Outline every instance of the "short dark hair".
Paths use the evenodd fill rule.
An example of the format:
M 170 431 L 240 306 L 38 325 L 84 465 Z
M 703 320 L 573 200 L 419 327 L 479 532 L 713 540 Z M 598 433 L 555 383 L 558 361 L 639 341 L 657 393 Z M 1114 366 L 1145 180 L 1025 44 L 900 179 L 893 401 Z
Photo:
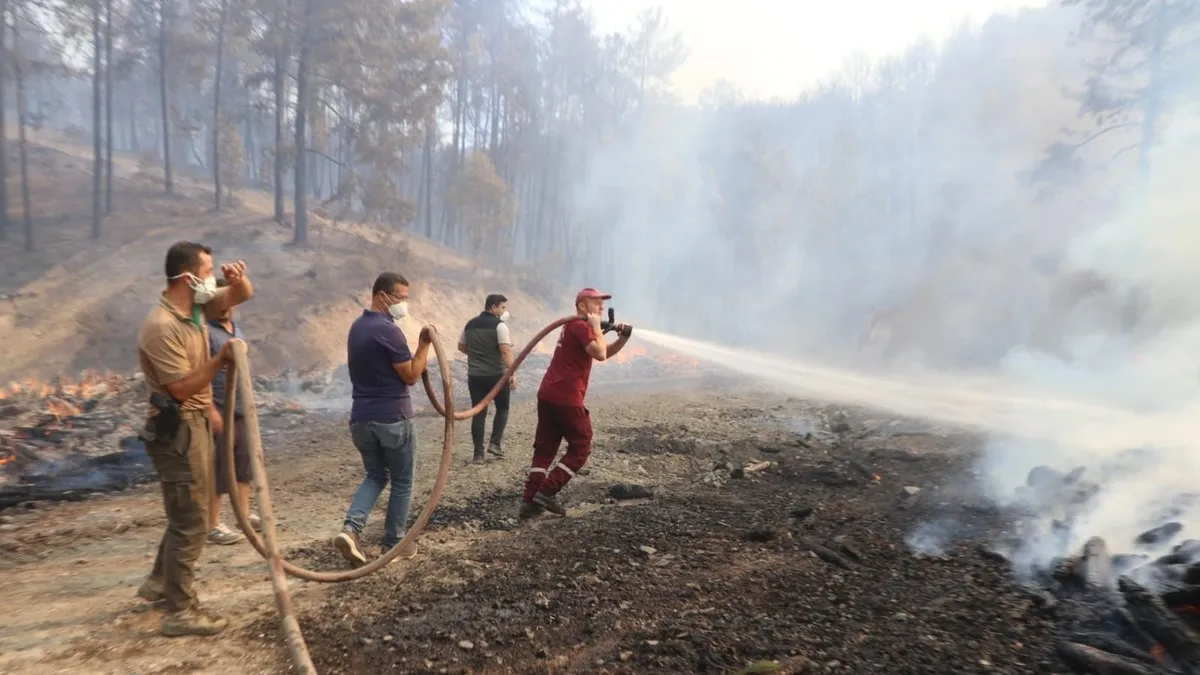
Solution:
M 391 272 L 384 272 L 377 277 L 372 288 L 372 294 L 373 296 L 381 292 L 390 293 L 397 285 L 410 286 L 408 281 L 402 274 Z
M 195 242 L 185 241 L 180 241 L 171 246 L 167 253 L 164 266 L 166 277 L 171 278 L 196 269 L 199 265 L 201 254 L 212 255 L 212 248 Z
M 489 310 L 503 303 L 507 302 L 508 299 L 503 294 L 491 294 L 486 297 L 485 304 L 485 310 Z

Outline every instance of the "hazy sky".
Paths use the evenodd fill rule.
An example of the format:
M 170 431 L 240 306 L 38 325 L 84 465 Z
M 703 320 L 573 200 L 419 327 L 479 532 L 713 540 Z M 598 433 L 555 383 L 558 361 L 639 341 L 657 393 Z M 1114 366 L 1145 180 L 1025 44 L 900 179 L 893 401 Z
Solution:
M 1046 0 L 833 0 L 829 2 L 786 0 L 588 0 L 602 33 L 625 29 L 646 6 L 662 6 L 671 28 L 681 32 L 689 49 L 689 59 L 677 74 L 676 86 L 688 100 L 720 78 L 735 82 L 746 95 L 756 97 L 790 97 L 840 68 L 845 60 L 858 51 L 874 57 L 896 53 L 926 34 L 939 43 L 965 18 L 978 23 L 995 13 L 1048 4 Z

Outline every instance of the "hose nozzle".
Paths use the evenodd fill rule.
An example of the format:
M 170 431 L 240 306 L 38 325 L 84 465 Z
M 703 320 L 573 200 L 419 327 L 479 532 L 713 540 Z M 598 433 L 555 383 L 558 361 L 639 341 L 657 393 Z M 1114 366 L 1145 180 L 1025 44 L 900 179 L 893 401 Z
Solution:
M 608 316 L 607 320 L 601 322 L 601 327 L 602 333 L 606 333 L 615 329 L 615 309 L 611 307 L 608 310 Z

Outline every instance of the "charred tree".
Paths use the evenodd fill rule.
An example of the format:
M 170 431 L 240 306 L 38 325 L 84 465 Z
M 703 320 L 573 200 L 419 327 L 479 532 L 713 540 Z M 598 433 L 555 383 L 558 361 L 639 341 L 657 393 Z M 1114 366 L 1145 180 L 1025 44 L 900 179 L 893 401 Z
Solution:
M 436 117 L 431 116 L 426 122 L 426 131 L 422 159 L 422 176 L 421 193 L 422 215 L 424 222 L 423 235 L 432 241 L 434 235 L 433 226 L 432 204 L 433 200 L 434 154 L 434 149 L 436 142 Z
M 105 103 L 104 107 L 105 131 L 105 207 L 104 214 L 109 216 L 113 211 L 113 121 L 112 59 L 113 35 L 113 19 L 112 10 L 113 0 L 105 0 L 105 26 L 104 91 Z
M 174 190 L 171 156 L 171 136 L 169 116 L 169 100 L 167 82 L 168 59 L 169 53 L 169 24 L 170 0 L 159 0 L 159 20 L 158 49 L 161 123 L 162 131 L 162 142 L 164 158 L 164 183 L 165 191 L 169 194 L 173 194 Z
M 103 214 L 102 195 L 103 164 L 102 125 L 102 68 L 101 64 L 102 44 L 100 0 L 92 0 L 93 76 L 93 196 L 92 219 L 92 238 L 98 241 L 101 235 L 101 223 Z
M 6 122 L 5 117 L 6 102 L 4 98 L 4 92 L 6 88 L 5 75 L 6 69 L 0 63 L 0 241 L 7 239 L 9 227 L 8 211 Z M 0 0 L 0 59 L 2 59 L 5 49 L 5 23 L 2 19 L 7 16 L 9 5 L 8 0 Z
M 296 102 L 294 148 L 294 234 L 293 243 L 299 246 L 307 245 L 308 216 L 307 211 L 307 162 L 306 141 L 308 108 L 310 55 L 311 51 L 309 40 L 314 0 L 305 0 L 296 79 Z
M 20 39 L 19 18 L 14 11 L 12 27 L 13 35 L 13 69 L 16 89 L 18 128 L 19 160 L 25 241 L 26 252 L 34 250 L 34 231 L 33 227 L 28 169 L 27 134 L 27 107 L 23 59 Z
M 284 133 L 286 105 L 285 91 L 286 81 L 286 66 L 289 59 L 289 44 L 290 34 L 287 27 L 288 11 L 291 7 L 282 0 L 278 0 L 275 9 L 275 24 L 278 35 L 274 51 L 274 68 L 272 85 L 274 98 L 274 132 L 275 136 L 273 181 L 274 195 L 274 220 L 278 223 L 284 222 L 285 216 L 283 179 L 286 168 L 284 152 Z
M 222 205 L 221 164 L 220 148 L 221 144 L 221 90 L 223 59 L 228 0 L 221 0 L 218 18 L 213 101 L 212 156 L 214 191 L 214 211 L 220 211 Z

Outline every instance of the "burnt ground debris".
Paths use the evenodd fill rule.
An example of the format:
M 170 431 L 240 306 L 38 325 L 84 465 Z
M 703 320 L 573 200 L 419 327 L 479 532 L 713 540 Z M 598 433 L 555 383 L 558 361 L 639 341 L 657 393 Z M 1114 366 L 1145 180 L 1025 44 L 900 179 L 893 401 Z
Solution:
M 1044 597 L 1018 586 L 1004 557 L 978 547 L 1009 515 L 969 501 L 957 485 L 971 464 L 977 439 L 858 412 L 829 416 L 826 406 L 739 389 L 658 393 L 597 389 L 594 410 L 598 437 L 590 472 L 568 490 L 573 516 L 517 526 L 515 513 L 532 425 L 532 403 L 514 404 L 510 458 L 476 467 L 460 456 L 447 494 L 422 540 L 422 555 L 359 582 L 330 586 L 295 583 L 301 625 L 321 672 L 626 673 L 737 672 L 748 664 L 767 660 L 788 663 L 783 672 L 908 673 L 1066 673 L 1059 645 L 1070 638 L 1072 602 L 1048 609 Z M 73 625 L 82 638 L 56 650 L 46 668 L 64 668 L 135 647 L 148 663 L 191 664 L 192 650 L 153 638 L 154 612 L 137 613 L 133 593 L 162 526 L 150 486 L 84 503 L 48 506 L 0 517 L 0 561 L 43 592 L 63 584 L 59 570 L 86 558 L 90 574 L 67 588 L 76 604 L 118 609 L 118 626 L 97 638 L 86 615 Z M 361 474 L 337 414 L 284 412 L 263 417 L 273 491 L 282 510 L 281 534 L 289 560 L 317 570 L 343 566 L 328 541 Z M 238 546 L 205 553 L 202 595 L 239 620 L 205 657 L 243 659 L 231 672 L 288 672 L 260 559 Z M 951 521 L 966 535 L 961 545 L 935 556 L 915 554 L 908 544 L 924 524 Z M 620 501 L 609 492 L 619 484 L 651 488 L 654 496 Z M 436 419 L 421 419 L 422 442 L 432 448 L 441 425 Z M 425 457 L 419 470 L 417 507 L 436 463 Z M 0 630 L 0 645 L 33 643 L 33 636 Z M 383 520 L 377 513 L 366 534 L 376 536 Z M 149 665 L 136 672 L 168 672 Z
M 477 507 L 438 510 L 432 529 L 459 526 L 506 531 L 462 552 L 449 579 L 422 578 L 438 561 L 424 560 L 400 581 L 377 577 L 335 589 L 323 606 L 300 617 L 321 672 L 499 673 L 503 672 L 732 673 L 756 661 L 775 660 L 815 672 L 880 673 L 1066 673 L 1056 652 L 1058 623 L 1013 582 L 1008 564 L 966 545 L 936 557 L 915 554 L 903 543 L 914 525 L 927 515 L 919 505 L 905 509 L 908 484 L 926 485 L 958 474 L 965 458 L 941 454 L 898 457 L 894 447 L 859 453 L 878 479 L 828 456 L 828 445 L 813 441 L 770 455 L 775 464 L 750 476 L 688 485 L 648 499 L 606 508 L 586 508 L 605 499 L 603 494 L 572 495 L 582 514 L 564 519 L 545 517 L 521 528 L 503 521 L 515 509 L 516 492 L 482 495 Z M 654 426 L 639 433 L 616 433 L 637 452 L 646 452 L 645 436 L 665 430 Z M 250 630 L 269 635 L 269 620 Z M 759 442 L 730 443 L 751 449 Z M 750 456 L 732 458 L 752 465 Z
M 1032 468 L 1024 485 L 1018 487 L 1007 520 L 1007 539 L 994 533 L 994 556 L 1023 558 L 1028 550 L 1060 551 L 1060 556 L 1030 566 L 1026 584 L 1040 606 L 1057 617 L 1065 635 L 1059 651 L 1078 671 L 1144 675 L 1200 672 L 1200 559 L 1200 540 L 1184 538 L 1185 526 L 1176 519 L 1196 504 L 1197 493 L 1168 494 L 1141 516 L 1149 528 L 1127 541 L 1109 541 L 1093 535 L 1075 551 L 1067 547 L 1077 533 L 1086 535 L 1087 516 L 1095 507 L 1095 501 L 1104 498 L 1101 486 L 1117 465 L 1127 473 L 1136 470 L 1149 451 L 1138 448 L 1092 467 L 1078 466 L 1065 473 L 1044 465 Z

